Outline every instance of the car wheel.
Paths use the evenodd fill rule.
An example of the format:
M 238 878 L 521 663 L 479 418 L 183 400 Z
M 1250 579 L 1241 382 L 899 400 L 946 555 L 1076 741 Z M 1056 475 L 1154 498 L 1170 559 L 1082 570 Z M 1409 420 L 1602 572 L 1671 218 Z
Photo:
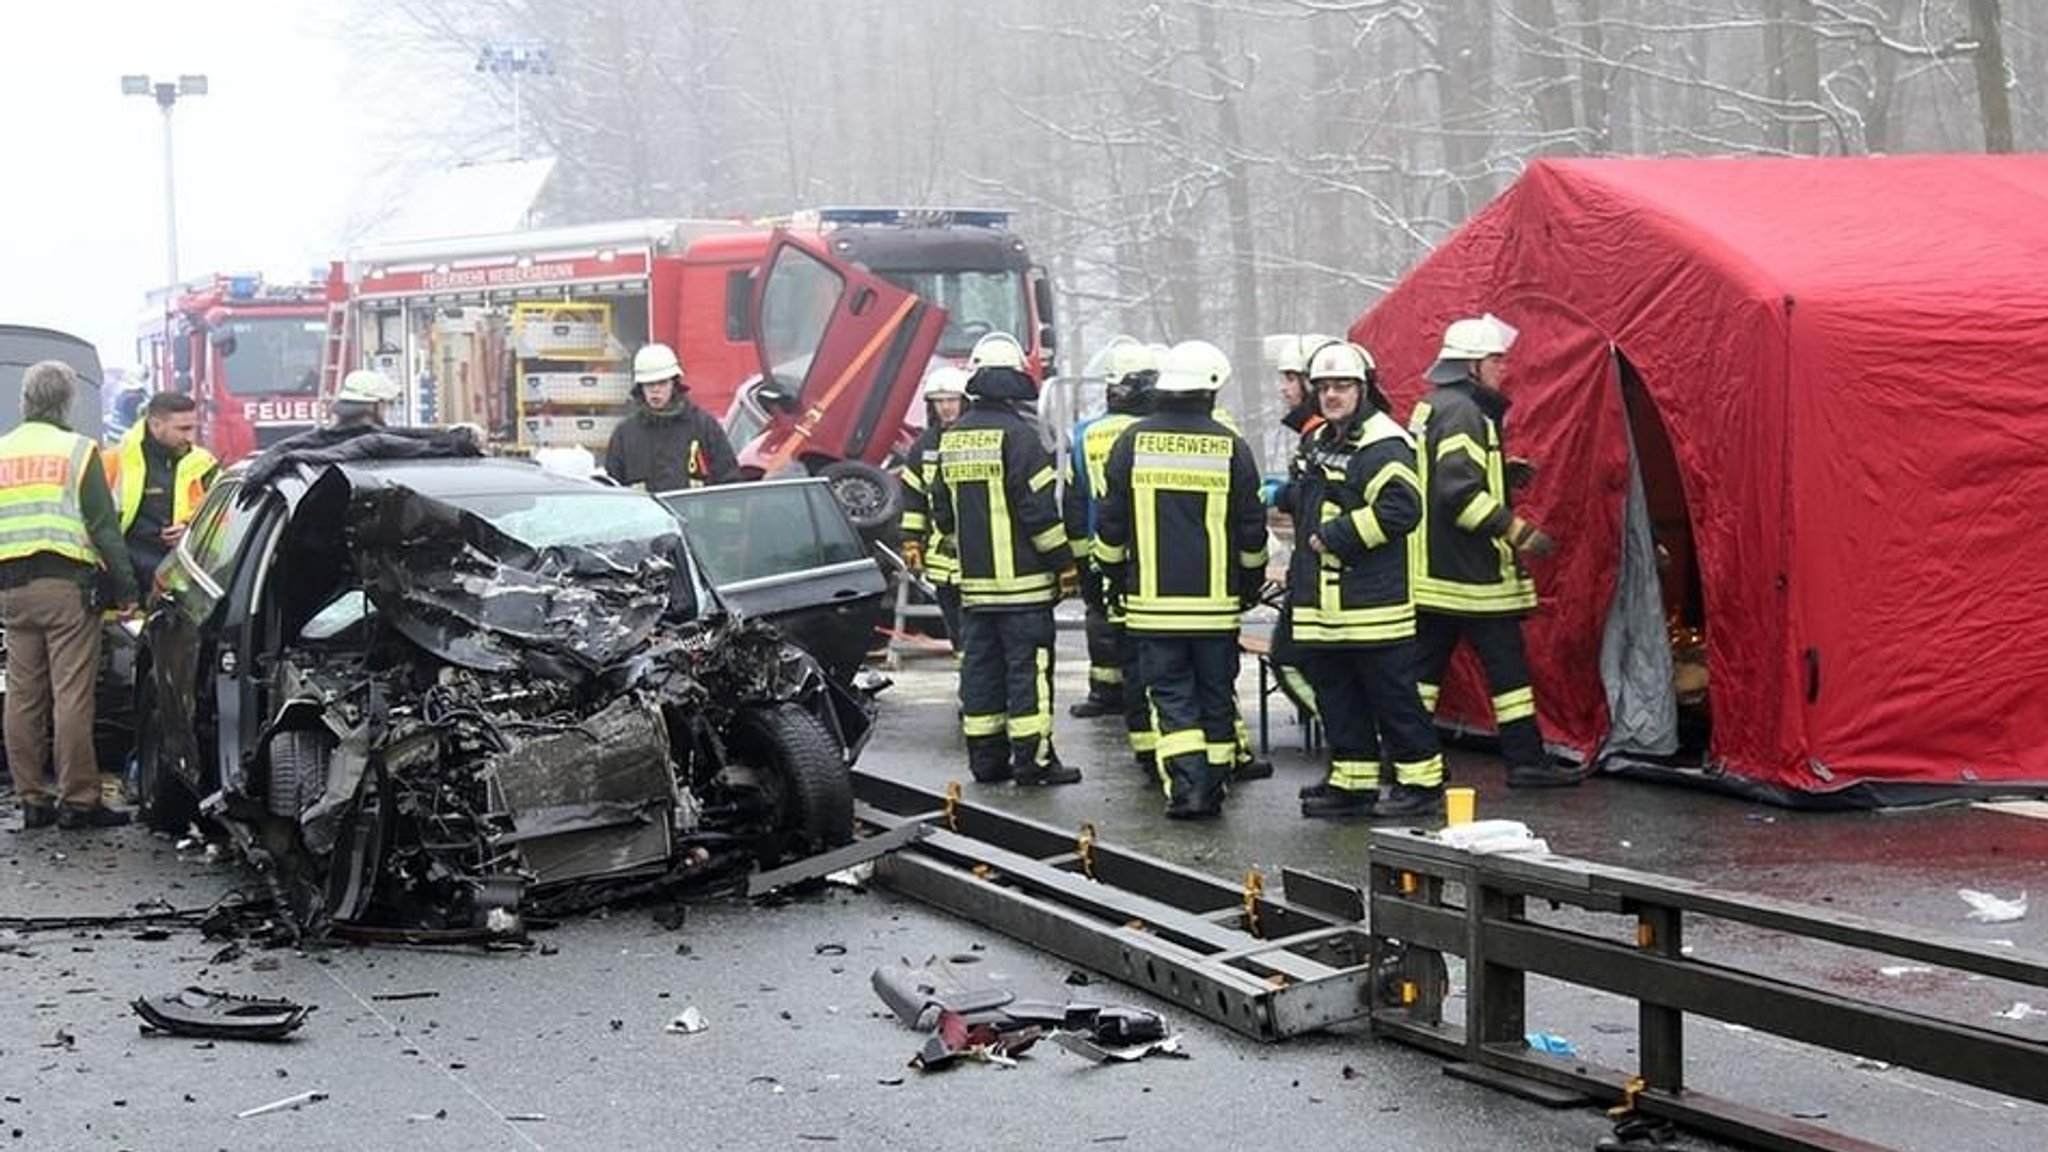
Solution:
M 294 729 L 276 733 L 270 744 L 266 805 L 273 815 L 294 821 L 324 794 L 330 758 L 337 742 L 327 732 L 311 729 Z
M 136 787 L 138 808 L 144 824 L 153 830 L 170 834 L 180 834 L 187 830 L 198 816 L 197 801 L 189 789 L 164 762 L 160 724 L 152 687 L 145 678 L 138 687 L 136 705 Z
M 853 831 L 853 802 L 851 781 L 837 742 L 819 718 L 793 704 L 749 710 L 736 720 L 733 736 L 734 751 L 763 770 L 768 784 L 776 793 L 775 824 L 789 855 L 808 854 L 851 842 Z
M 835 498 L 859 531 L 871 535 L 885 531 L 898 521 L 903 510 L 902 488 L 895 478 L 876 466 L 860 460 L 841 460 L 826 465 L 817 473 L 828 482 Z

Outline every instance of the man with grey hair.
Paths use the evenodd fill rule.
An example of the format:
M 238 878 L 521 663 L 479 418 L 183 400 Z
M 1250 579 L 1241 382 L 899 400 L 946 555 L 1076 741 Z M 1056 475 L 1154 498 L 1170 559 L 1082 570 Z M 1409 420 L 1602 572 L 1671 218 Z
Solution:
M 103 806 L 93 738 L 101 637 L 99 583 L 107 581 L 115 608 L 132 610 L 139 593 L 96 443 L 68 428 L 77 376 L 64 362 L 46 361 L 29 366 L 22 378 L 22 424 L 0 438 L 0 624 L 4 624 L 6 653 L 5 746 L 25 828 L 93 829 L 128 824 L 131 813 Z M 47 777 L 54 753 L 57 782 L 54 797 Z

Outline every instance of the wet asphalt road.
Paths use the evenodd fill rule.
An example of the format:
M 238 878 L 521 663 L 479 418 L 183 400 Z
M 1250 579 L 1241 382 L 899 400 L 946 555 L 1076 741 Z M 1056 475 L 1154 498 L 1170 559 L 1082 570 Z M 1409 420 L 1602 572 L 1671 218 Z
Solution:
M 881 891 L 834 889 L 775 906 L 699 902 L 671 929 L 644 907 L 563 923 L 521 954 L 338 947 L 310 953 L 250 947 L 231 957 L 187 927 L 142 940 L 134 927 L 0 934 L 0 1147 L 182 1149 L 1018 1148 L 1263 1148 L 1588 1150 L 1608 1126 L 1592 1109 L 1552 1111 L 1444 1076 L 1435 1057 L 1368 1038 L 1359 1027 L 1263 1046 L 1112 985 L 1068 986 L 1068 964 Z M 2048 822 L 1970 808 L 1891 814 L 1790 814 L 1693 791 L 1601 779 L 1571 793 L 1508 794 L 1491 758 L 1459 753 L 1452 774 L 1480 788 L 1480 816 L 1525 819 L 1560 852 L 2043 950 L 2042 913 L 2008 925 L 1972 924 L 1956 888 L 2047 891 Z M 974 787 L 973 796 L 1063 827 L 1093 819 L 1106 839 L 1223 875 L 1294 865 L 1357 881 L 1363 869 L 1363 827 L 1300 820 L 1292 793 L 1313 774 L 1292 730 L 1278 730 L 1280 775 L 1239 789 L 1222 821 L 1198 828 L 1167 825 L 1109 723 L 1060 717 L 1062 754 L 1089 771 L 1082 785 L 1046 792 Z M 2048 1111 L 1699 1020 L 1688 1031 L 1693 1086 L 1904 1149 L 2037 1149 L 2048 1145 Z M 977 1065 L 928 1074 L 904 1067 L 921 1039 L 886 1016 L 866 983 L 876 965 L 944 954 L 1029 998 L 1084 996 L 1161 1008 L 1182 1031 L 1190 1058 L 1099 1068 L 1044 1045 L 1011 1069 Z M 119 914 L 148 899 L 198 907 L 251 880 L 238 869 L 132 829 L 93 835 L 0 831 L 0 915 Z M 1700 954 L 2048 1039 L 2048 1020 L 1993 1020 L 2027 991 L 1937 973 L 1884 974 L 1871 957 L 1732 930 L 1691 934 Z M 313 1020 L 291 1042 L 266 1046 L 139 1036 L 127 1000 L 193 983 L 317 1003 Z M 900 670 L 863 768 L 934 787 L 961 772 L 946 662 L 924 659 Z M 1531 1028 L 1563 1036 L 1594 1060 L 1625 1066 L 1634 1054 L 1631 1004 L 1538 980 L 1531 988 Z M 311 1090 L 326 1100 L 240 1121 L 234 1113 Z M 665 1030 L 689 1006 L 710 1023 L 696 1035 Z M 1080 694 L 1078 657 L 1060 670 L 1065 701 Z

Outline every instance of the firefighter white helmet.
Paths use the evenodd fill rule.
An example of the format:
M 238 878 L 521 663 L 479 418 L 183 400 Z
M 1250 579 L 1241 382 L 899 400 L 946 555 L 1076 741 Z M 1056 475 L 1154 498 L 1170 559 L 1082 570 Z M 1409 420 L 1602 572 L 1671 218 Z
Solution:
M 1490 316 L 1457 320 L 1447 328 L 1438 358 L 1444 360 L 1480 360 L 1492 355 L 1506 354 L 1509 347 L 1509 339 L 1499 323 Z
M 635 353 L 633 367 L 635 384 L 657 383 L 680 377 L 684 372 L 675 351 L 665 343 L 649 343 Z
M 1110 349 L 1103 375 L 1106 386 L 1115 387 L 1131 374 L 1158 370 L 1159 358 L 1151 347 L 1133 340 L 1126 343 L 1116 345 Z
M 1228 381 L 1231 371 L 1229 359 L 1218 347 L 1205 341 L 1189 340 L 1174 345 L 1161 360 L 1157 388 L 1159 392 L 1180 394 L 1217 391 Z
M 1448 325 L 1436 362 L 1425 372 L 1425 379 L 1437 383 L 1453 383 L 1470 374 L 1470 365 L 1491 356 L 1505 355 L 1516 334 L 1492 315 L 1462 319 Z
M 943 364 L 930 370 L 923 379 L 923 396 L 929 400 L 944 397 L 965 397 L 969 374 L 963 369 L 952 364 Z
M 384 403 L 397 400 L 401 394 L 398 385 L 380 372 L 370 369 L 359 369 L 350 372 L 345 376 L 334 398 L 338 401 L 360 403 Z
M 1376 376 L 1376 367 L 1369 353 L 1358 345 L 1340 341 L 1330 341 L 1315 350 L 1306 374 L 1311 381 L 1334 379 L 1369 380 Z
M 992 332 L 978 339 L 970 352 L 968 366 L 970 372 L 986 368 L 1005 368 L 1020 371 L 1025 369 L 1024 349 L 1015 337 L 1003 332 Z
M 1317 334 L 1303 334 L 1281 337 L 1276 362 L 1277 372 L 1307 375 L 1310 359 L 1316 350 L 1331 342 L 1333 338 Z

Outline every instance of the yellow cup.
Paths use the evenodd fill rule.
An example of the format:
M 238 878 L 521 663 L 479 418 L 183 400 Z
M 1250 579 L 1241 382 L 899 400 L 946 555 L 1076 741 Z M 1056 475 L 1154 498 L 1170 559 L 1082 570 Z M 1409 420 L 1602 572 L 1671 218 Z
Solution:
M 1446 817 L 1447 826 L 1456 826 L 1470 823 L 1474 820 L 1476 805 L 1476 790 L 1469 787 L 1447 787 L 1445 791 Z

